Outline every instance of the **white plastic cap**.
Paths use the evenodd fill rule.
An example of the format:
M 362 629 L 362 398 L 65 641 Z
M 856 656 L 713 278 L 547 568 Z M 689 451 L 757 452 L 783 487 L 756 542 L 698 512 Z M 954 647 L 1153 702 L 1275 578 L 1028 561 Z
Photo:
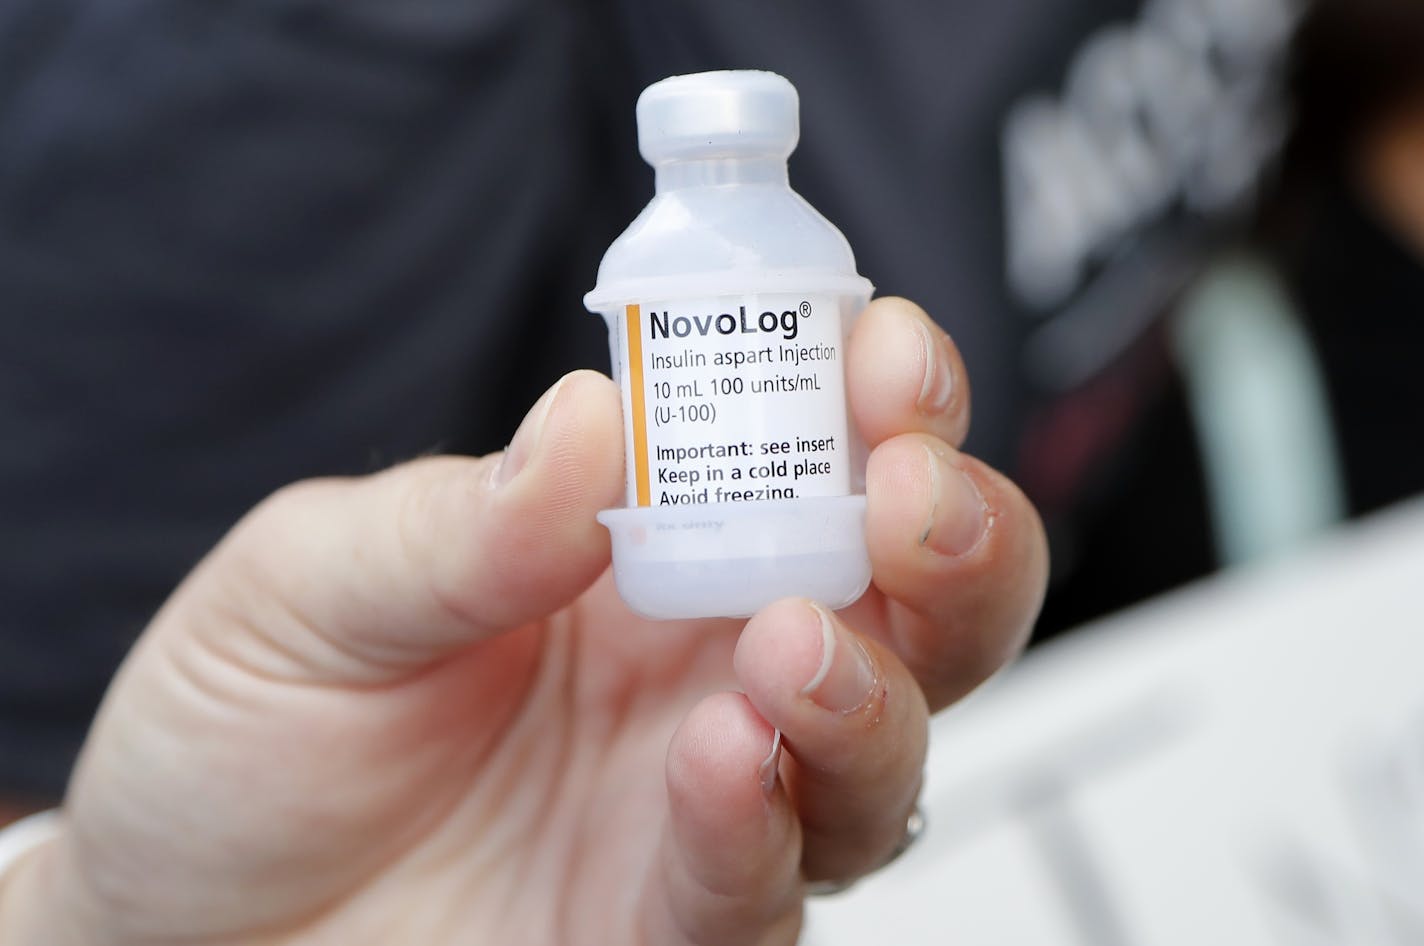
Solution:
M 787 158 L 799 139 L 799 98 L 794 86 L 779 74 L 763 71 L 721 71 L 671 77 L 647 87 L 638 99 L 636 110 L 640 152 L 651 166 L 670 160 L 756 154 Z
M 604 510 L 597 517 L 611 532 L 614 577 L 621 597 L 636 612 L 658 620 L 714 617 L 746 617 L 784 597 L 807 597 L 836 611 L 855 602 L 871 583 L 871 568 L 865 537 L 865 499 L 864 495 L 749 502 L 640 507 Z

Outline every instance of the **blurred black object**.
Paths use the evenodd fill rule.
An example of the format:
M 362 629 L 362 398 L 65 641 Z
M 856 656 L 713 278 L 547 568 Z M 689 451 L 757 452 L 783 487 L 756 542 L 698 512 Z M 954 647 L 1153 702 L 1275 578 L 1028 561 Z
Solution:
M 1424 246 L 1412 243 L 1401 215 L 1413 212 L 1403 197 L 1375 178 L 1376 153 L 1389 136 L 1412 127 L 1415 139 L 1424 144 L 1424 5 L 1396 0 L 1319 0 L 1306 13 L 1294 41 L 1287 83 L 1296 119 L 1281 159 L 1277 185 L 1262 209 L 1261 242 L 1275 258 L 1314 340 L 1325 371 L 1351 512 L 1367 513 L 1424 490 L 1424 447 L 1417 434 L 1424 415 L 1424 378 L 1418 356 L 1424 349 Z M 1415 156 L 1414 187 L 1424 194 L 1424 150 Z M 1413 232 L 1424 230 L 1424 220 L 1416 220 Z

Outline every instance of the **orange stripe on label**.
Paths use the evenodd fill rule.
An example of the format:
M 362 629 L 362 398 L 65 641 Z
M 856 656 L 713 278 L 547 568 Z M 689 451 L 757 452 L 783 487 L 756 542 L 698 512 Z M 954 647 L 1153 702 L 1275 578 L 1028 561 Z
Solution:
M 637 506 L 644 507 L 651 505 L 648 455 L 646 405 L 644 385 L 644 370 L 641 335 L 641 314 L 639 305 L 628 305 L 625 310 L 628 353 L 628 367 L 631 396 L 631 420 L 633 436 L 633 458 Z

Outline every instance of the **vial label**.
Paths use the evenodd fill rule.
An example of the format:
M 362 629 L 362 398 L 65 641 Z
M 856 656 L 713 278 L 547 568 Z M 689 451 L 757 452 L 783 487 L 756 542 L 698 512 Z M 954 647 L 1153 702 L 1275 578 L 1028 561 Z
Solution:
M 625 306 L 619 325 L 618 367 L 623 389 L 626 449 L 629 460 L 628 506 L 648 507 L 849 495 L 850 477 L 844 373 L 842 299 L 838 295 L 770 293 L 731 297 L 649 302 Z

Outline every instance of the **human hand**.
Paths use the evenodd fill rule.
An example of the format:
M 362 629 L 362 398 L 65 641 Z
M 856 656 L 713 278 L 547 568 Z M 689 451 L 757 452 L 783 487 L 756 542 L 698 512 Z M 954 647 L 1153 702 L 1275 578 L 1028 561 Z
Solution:
M 773 604 L 751 619 L 652 623 L 628 613 L 611 586 L 607 536 L 593 514 L 619 501 L 622 487 L 618 391 L 604 376 L 575 372 L 539 400 L 503 456 L 422 459 L 368 478 L 306 482 L 279 492 L 243 520 L 176 591 L 137 644 L 107 696 L 70 787 L 62 835 L 21 862 L 0 894 L 0 941 L 9 944 L 581 943 L 793 943 L 799 929 L 806 881 L 851 879 L 880 865 L 900 839 L 919 788 L 929 713 L 964 695 L 1020 649 L 1040 604 L 1048 567 L 1042 529 L 1032 507 L 1005 478 L 955 449 L 968 428 L 968 379 L 951 343 L 916 306 L 895 299 L 875 301 L 859 319 L 846 357 L 852 412 L 869 445 L 867 532 L 875 584 L 858 604 L 833 617 L 798 599 Z M 785 734 L 778 778 L 773 729 Z

